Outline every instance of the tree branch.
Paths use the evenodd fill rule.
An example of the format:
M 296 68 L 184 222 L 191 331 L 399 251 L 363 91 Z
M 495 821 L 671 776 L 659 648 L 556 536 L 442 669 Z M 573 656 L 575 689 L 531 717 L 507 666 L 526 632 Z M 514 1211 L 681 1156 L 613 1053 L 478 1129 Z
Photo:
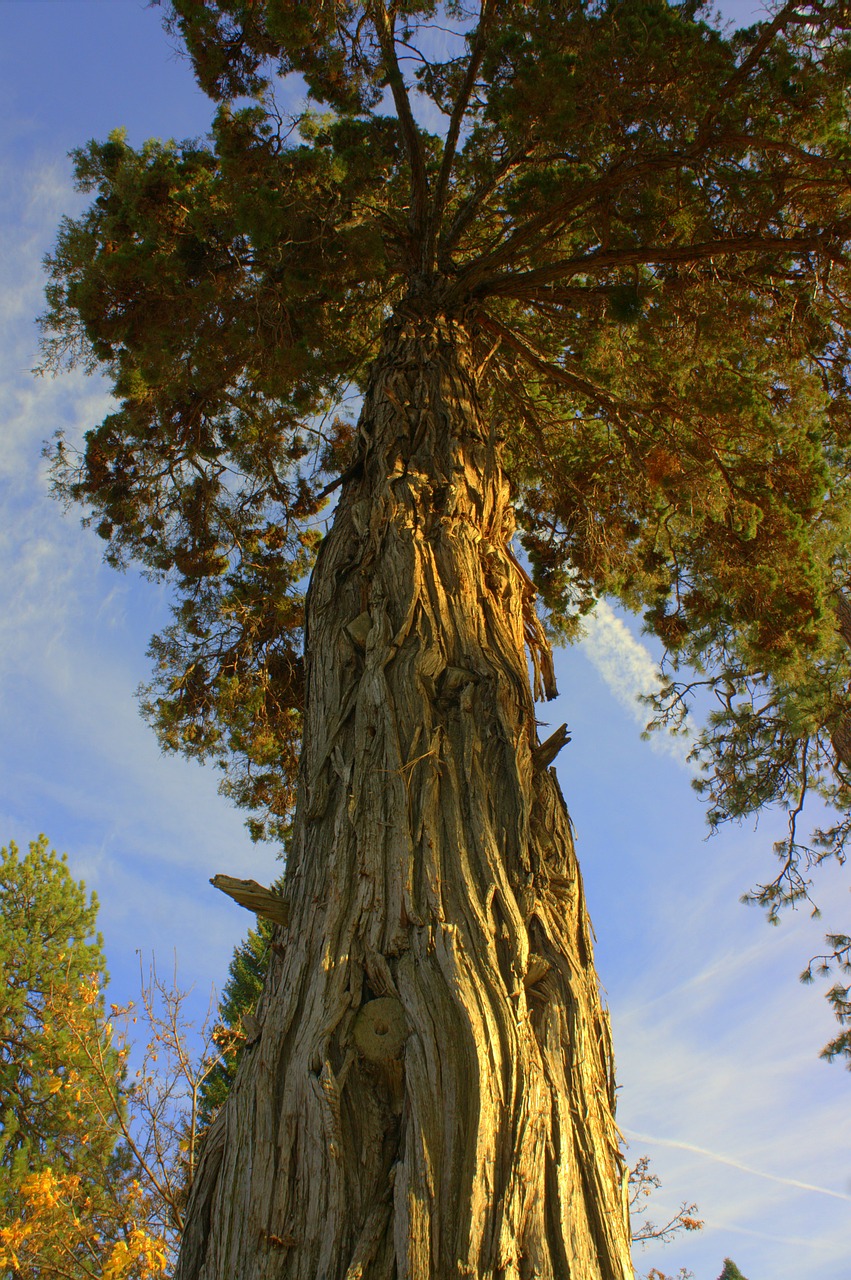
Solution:
M 525 272 L 504 272 L 479 281 L 474 290 L 477 296 L 498 296 L 522 299 L 539 298 L 538 289 L 552 283 L 565 281 L 577 275 L 631 265 L 692 263 L 716 257 L 744 253 L 777 252 L 800 252 L 826 248 L 827 238 L 822 235 L 781 237 L 752 236 L 713 240 L 689 245 L 599 251 L 578 257 L 559 260 Z M 846 263 L 846 257 L 835 250 L 831 255 L 832 260 Z M 839 228 L 830 239 L 838 238 Z
M 463 233 L 492 193 L 498 188 L 502 181 L 519 167 L 536 145 L 534 140 L 528 138 L 523 143 L 517 146 L 494 172 L 489 179 L 473 192 L 461 207 L 445 235 L 441 237 L 439 244 L 439 254 L 442 259 L 448 257 Z
M 396 54 L 393 22 L 381 0 L 374 0 L 369 6 L 387 71 L 387 79 L 391 89 L 407 150 L 411 171 L 411 211 L 409 223 L 412 234 L 422 250 L 422 240 L 425 227 L 428 192 L 428 183 L 421 137 L 412 112 L 409 96 Z
M 503 325 L 490 315 L 484 314 L 479 317 L 481 327 L 499 337 L 503 344 L 517 352 L 526 363 L 552 380 L 599 405 L 604 404 L 611 408 L 618 408 L 617 402 L 605 391 L 584 379 L 547 360 L 537 352 L 517 334 Z
M 279 892 L 263 887 L 253 880 L 235 878 L 224 874 L 218 874 L 211 878 L 210 883 L 245 908 L 276 923 L 287 925 L 289 917 L 289 909 L 287 901 Z
M 445 208 L 449 183 L 463 120 L 485 51 L 488 23 L 493 7 L 492 0 L 481 0 L 479 23 L 463 81 L 453 106 L 446 138 L 441 166 L 435 189 L 429 221 L 425 251 L 428 268 L 433 265 L 436 239 Z
M 459 278 L 459 290 L 478 289 L 484 272 L 508 263 L 540 235 L 548 234 L 550 238 L 567 216 L 592 199 L 616 190 L 646 173 L 693 165 L 708 150 L 713 123 L 717 120 L 719 108 L 732 92 L 750 73 L 773 39 L 794 16 L 798 6 L 791 0 L 767 26 L 748 56 L 719 90 L 718 97 L 706 113 L 692 144 L 686 148 L 650 158 L 639 164 L 628 164 L 625 157 L 618 158 L 597 182 L 585 187 L 560 204 L 551 205 L 516 229 L 498 248 L 469 264 Z M 463 209 L 464 225 L 473 216 L 481 201 L 476 197 L 476 202 L 469 214 Z M 450 246 L 457 238 L 454 224 L 447 238 Z
M 720 105 L 730 97 L 731 93 L 748 76 L 773 40 L 792 18 L 796 17 L 800 4 L 800 0 L 790 0 L 787 4 L 775 14 L 774 18 L 767 25 L 749 54 L 721 88 L 712 109 L 707 114 L 700 132 L 708 131 Z
M 699 151 L 696 147 L 649 157 L 640 163 L 627 164 L 624 157 L 617 159 L 597 181 L 585 185 L 561 202 L 550 205 L 523 223 L 497 248 L 466 265 L 459 277 L 458 289 L 468 290 L 478 285 L 486 273 L 509 262 L 541 237 L 551 240 L 568 217 L 601 196 L 607 195 L 649 173 L 660 173 L 672 168 L 689 167 L 698 157 Z

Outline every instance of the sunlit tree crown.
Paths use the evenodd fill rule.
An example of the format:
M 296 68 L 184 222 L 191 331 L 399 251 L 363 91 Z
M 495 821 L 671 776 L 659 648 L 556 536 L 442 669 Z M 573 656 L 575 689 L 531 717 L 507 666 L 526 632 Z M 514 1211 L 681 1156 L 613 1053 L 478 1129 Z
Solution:
M 353 411 L 390 316 L 450 317 L 469 334 L 483 404 L 514 484 L 520 533 L 552 630 L 572 635 L 580 615 L 604 594 L 641 613 L 674 664 L 661 719 L 685 705 L 676 665 L 695 670 L 720 701 L 700 744 L 714 822 L 818 786 L 844 811 L 851 754 L 848 646 L 837 621 L 849 575 L 847 257 L 849 227 L 847 82 L 851 55 L 841 4 L 788 3 L 746 31 L 720 30 L 700 3 L 286 3 L 282 0 L 173 0 L 167 20 L 216 108 L 209 139 L 133 146 L 119 132 L 76 153 L 77 181 L 93 198 L 87 214 L 64 224 L 50 267 L 46 362 L 86 359 L 112 377 L 117 408 L 87 436 L 82 455 L 60 442 L 57 477 L 62 493 L 87 507 L 114 563 L 132 562 L 175 583 L 174 625 L 152 643 L 157 673 L 147 704 L 165 745 L 222 761 L 231 793 L 279 831 L 291 807 L 302 710 L 302 589 L 319 539 L 317 517 L 334 486 L 357 467 L 363 445 Z M 791 829 L 792 864 L 762 894 L 768 904 L 807 891 Z M 842 850 L 843 815 L 822 840 L 826 852 Z

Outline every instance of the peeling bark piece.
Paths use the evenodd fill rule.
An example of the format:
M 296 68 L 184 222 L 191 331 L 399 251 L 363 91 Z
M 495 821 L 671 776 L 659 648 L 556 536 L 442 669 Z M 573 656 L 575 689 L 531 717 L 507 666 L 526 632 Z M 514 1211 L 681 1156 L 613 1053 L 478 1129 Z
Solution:
M 364 650 L 366 646 L 367 638 L 371 629 L 372 621 L 368 611 L 364 611 L 346 626 L 346 630 L 351 639 L 358 649 Z
M 445 669 L 441 678 L 441 693 L 446 694 L 455 693 L 468 684 L 476 682 L 477 676 L 466 668 L 450 666 Z
M 526 973 L 524 977 L 524 984 L 527 988 L 533 986 L 542 979 L 551 968 L 550 963 L 542 956 L 532 953 L 529 957 L 529 961 Z
M 236 878 L 223 874 L 217 874 L 210 879 L 210 883 L 245 908 L 278 924 L 285 925 L 289 922 L 289 911 L 287 901 L 280 893 L 262 886 L 253 880 Z
M 262 1032 L 262 1024 L 259 1018 L 251 1014 L 243 1014 L 241 1025 L 246 1038 L 246 1044 L 250 1045 L 254 1043 L 259 1039 Z

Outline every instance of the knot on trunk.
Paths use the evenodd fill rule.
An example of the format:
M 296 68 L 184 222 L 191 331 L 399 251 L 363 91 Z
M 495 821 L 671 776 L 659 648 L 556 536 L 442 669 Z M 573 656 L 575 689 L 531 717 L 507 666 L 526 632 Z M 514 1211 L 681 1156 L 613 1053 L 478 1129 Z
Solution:
M 363 651 L 366 647 L 368 636 L 372 626 L 372 618 L 366 609 L 346 626 L 346 630 L 350 638 L 358 650 Z
M 367 1003 L 361 1008 L 355 1020 L 352 1033 L 355 1046 L 366 1059 L 374 1063 L 383 1063 L 400 1057 L 408 1031 L 406 1018 L 401 1002 L 393 997 L 380 997 Z

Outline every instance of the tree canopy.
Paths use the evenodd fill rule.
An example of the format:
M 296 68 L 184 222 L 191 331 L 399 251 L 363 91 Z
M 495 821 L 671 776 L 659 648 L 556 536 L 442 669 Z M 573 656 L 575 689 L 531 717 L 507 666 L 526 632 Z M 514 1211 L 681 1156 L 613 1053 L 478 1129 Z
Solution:
M 486 417 L 503 442 L 527 563 L 551 632 L 568 636 L 603 595 L 638 613 L 666 648 L 668 681 L 654 715 L 675 725 L 699 688 L 715 697 L 695 747 L 712 824 L 782 802 L 791 815 L 778 873 L 754 891 L 771 912 L 808 895 L 810 864 L 843 853 L 851 826 L 848 306 L 849 146 L 846 88 L 851 61 L 845 6 L 812 0 L 780 4 L 747 30 L 720 29 L 705 4 L 641 0 L 293 4 L 281 0 L 171 0 L 167 19 L 216 109 L 208 139 L 132 146 L 120 131 L 75 153 L 77 182 L 93 199 L 86 214 L 64 223 L 49 268 L 45 366 L 81 359 L 109 374 L 118 405 L 75 452 L 74 441 L 56 444 L 57 488 L 85 508 L 115 565 L 132 563 L 175 584 L 174 623 L 151 643 L 156 672 L 145 705 L 165 747 L 220 761 L 230 795 L 253 812 L 253 832 L 281 834 L 291 809 L 303 703 L 303 587 L 320 539 L 318 516 L 336 486 L 364 460 L 353 407 L 390 314 L 442 315 L 464 322 L 473 341 Z M 838 816 L 806 844 L 796 821 L 807 791 L 820 792 Z M 304 104 L 289 114 L 278 104 L 293 91 Z

